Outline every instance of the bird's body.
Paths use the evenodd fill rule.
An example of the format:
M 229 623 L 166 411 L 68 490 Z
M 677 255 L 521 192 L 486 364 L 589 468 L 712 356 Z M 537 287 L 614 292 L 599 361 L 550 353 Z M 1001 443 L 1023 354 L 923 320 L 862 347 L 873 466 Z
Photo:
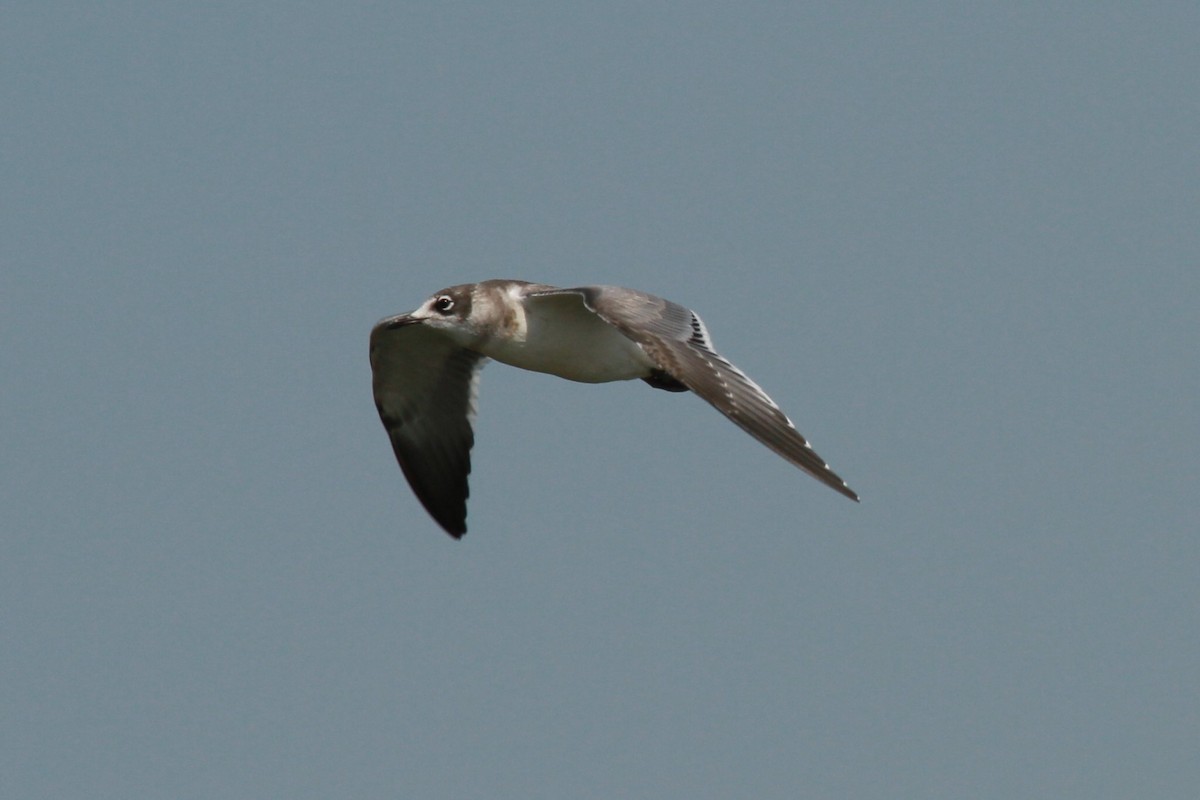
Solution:
M 557 292 L 554 287 L 537 284 L 518 284 L 512 283 L 495 294 L 480 291 L 482 303 L 496 303 L 499 310 L 488 314 L 504 321 L 504 334 L 483 339 L 477 346 L 479 352 L 497 361 L 529 370 L 552 374 L 577 382 L 597 383 L 640 378 L 649 374 L 656 366 L 639 345 L 586 307 L 578 294 L 532 294 L 536 292 Z
M 455 538 L 465 533 L 466 500 L 479 372 L 488 358 L 522 368 L 589 383 L 642 379 L 654 387 L 674 391 L 692 390 L 777 454 L 855 501 L 859 497 L 820 459 L 774 402 L 754 382 L 713 350 L 705 326 L 695 312 L 652 295 L 620 287 L 588 286 L 566 289 L 514 280 L 491 280 L 451 287 L 432 296 L 415 311 L 382 320 L 371 332 L 371 358 L 375 401 L 398 460 L 415 493 L 432 516 Z

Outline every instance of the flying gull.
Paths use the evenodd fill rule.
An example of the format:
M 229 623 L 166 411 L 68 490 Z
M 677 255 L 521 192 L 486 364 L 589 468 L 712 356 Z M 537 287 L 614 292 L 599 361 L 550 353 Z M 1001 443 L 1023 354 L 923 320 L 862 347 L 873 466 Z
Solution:
M 426 510 L 453 538 L 464 536 L 473 427 L 480 371 L 489 358 L 517 367 L 587 383 L 640 379 L 657 389 L 694 392 L 753 437 L 806 473 L 856 502 L 859 496 L 824 462 L 775 403 L 758 385 L 713 349 L 705 324 L 695 312 L 659 297 L 626 288 L 603 286 L 564 288 L 515 280 L 489 280 L 440 290 L 412 312 L 382 319 L 371 331 L 370 352 L 375 402 L 403 473 Z

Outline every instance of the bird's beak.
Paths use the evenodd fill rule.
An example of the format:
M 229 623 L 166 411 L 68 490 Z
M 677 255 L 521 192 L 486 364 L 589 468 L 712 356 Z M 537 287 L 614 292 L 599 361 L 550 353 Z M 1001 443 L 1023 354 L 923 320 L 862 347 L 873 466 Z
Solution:
M 414 317 L 409 314 L 403 314 L 383 320 L 379 326 L 388 330 L 394 330 L 409 325 L 422 323 L 423 319 Z

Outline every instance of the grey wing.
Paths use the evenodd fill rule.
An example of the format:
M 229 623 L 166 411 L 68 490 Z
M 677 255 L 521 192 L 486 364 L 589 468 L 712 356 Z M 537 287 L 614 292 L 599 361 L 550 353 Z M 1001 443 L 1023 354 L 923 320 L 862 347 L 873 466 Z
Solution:
M 389 328 L 386 319 L 372 330 L 370 350 L 375 403 L 401 468 L 416 496 L 434 519 L 455 539 L 466 533 L 466 502 L 469 495 L 470 452 L 474 441 L 472 425 L 475 411 L 479 373 L 486 360 L 482 355 L 458 347 L 443 336 L 419 323 Z
M 563 290 L 580 294 L 588 308 L 641 346 L 663 371 L 701 397 L 749 434 L 791 463 L 840 493 L 857 501 L 858 496 L 813 449 L 775 402 L 750 378 L 714 350 L 703 322 L 695 312 L 659 297 L 623 288 L 595 286 Z

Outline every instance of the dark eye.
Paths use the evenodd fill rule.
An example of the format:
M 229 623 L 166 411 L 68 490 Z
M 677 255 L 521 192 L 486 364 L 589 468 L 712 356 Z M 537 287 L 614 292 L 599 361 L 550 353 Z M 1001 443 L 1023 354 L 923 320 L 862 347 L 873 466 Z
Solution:
M 436 298 L 433 305 L 433 308 L 440 313 L 445 314 L 449 313 L 454 308 L 454 299 L 447 295 L 443 295 Z

